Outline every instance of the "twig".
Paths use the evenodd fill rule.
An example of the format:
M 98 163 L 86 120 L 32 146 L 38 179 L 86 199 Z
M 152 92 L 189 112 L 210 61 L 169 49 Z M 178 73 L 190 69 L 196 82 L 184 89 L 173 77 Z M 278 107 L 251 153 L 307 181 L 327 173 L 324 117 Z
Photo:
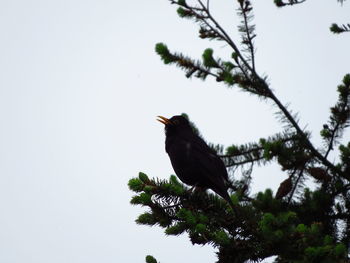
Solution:
M 209 11 L 202 2 L 201 0 L 197 0 L 198 2 L 206 13 L 209 19 L 213 22 L 216 27 L 221 33 L 224 37 L 223 40 L 224 38 L 229 45 L 230 45 L 240 58 L 243 62 L 246 67 L 252 72 L 256 72 L 255 71 L 249 64 L 245 59 L 238 48 L 234 42 L 229 36 L 226 32 L 215 19 L 214 19 Z M 209 27 L 212 28 L 212 26 Z
M 300 179 L 302 176 L 304 168 L 300 170 L 298 177 L 294 184 L 294 186 L 289 197 L 288 203 L 289 205 L 292 199 L 298 184 Z M 293 177 L 297 170 L 298 169 L 295 169 L 290 176 L 290 178 Z
M 328 155 L 333 148 L 334 141 L 336 136 L 336 134 L 340 126 L 341 125 L 339 120 L 338 120 L 332 131 L 331 137 L 328 148 L 324 157 L 327 158 Z M 348 108 L 348 101 L 347 99 L 345 103 L 344 103 L 342 108 L 341 111 L 342 112 L 344 111 L 347 106 Z
M 248 18 L 246 13 L 243 8 L 243 3 L 242 1 L 241 10 L 242 8 L 242 13 L 244 20 L 244 26 L 246 30 L 246 34 L 248 39 L 248 44 L 247 44 L 249 48 L 251 56 L 252 68 L 254 71 L 255 73 L 255 58 L 253 42 L 252 43 L 253 39 L 251 35 L 250 35 L 248 22 Z
M 349 176 L 344 174 L 340 169 L 336 167 L 318 151 L 315 149 L 313 145 L 308 138 L 306 134 L 305 134 L 297 123 L 289 112 L 282 104 L 270 89 L 267 86 L 267 89 L 269 89 L 271 93 L 270 94 L 271 98 L 277 105 L 282 112 L 296 130 L 299 135 L 305 140 L 306 145 L 315 157 L 317 157 L 322 163 L 333 171 L 337 172 L 337 173 L 342 175 L 349 180 Z

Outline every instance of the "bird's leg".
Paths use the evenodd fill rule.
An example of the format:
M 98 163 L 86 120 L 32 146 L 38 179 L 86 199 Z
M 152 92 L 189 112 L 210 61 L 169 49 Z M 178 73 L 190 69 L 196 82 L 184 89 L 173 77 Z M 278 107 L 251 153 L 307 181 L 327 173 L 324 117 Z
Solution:
M 195 187 L 194 191 L 197 192 L 204 192 L 208 189 L 207 188 L 199 186 L 195 186 Z
M 190 193 L 197 192 L 202 192 L 206 191 L 207 188 L 206 188 L 199 186 L 197 185 L 199 184 L 196 184 L 192 186 L 189 190 Z
M 196 187 L 196 185 L 195 185 L 193 186 L 189 189 L 189 192 L 192 193 Z

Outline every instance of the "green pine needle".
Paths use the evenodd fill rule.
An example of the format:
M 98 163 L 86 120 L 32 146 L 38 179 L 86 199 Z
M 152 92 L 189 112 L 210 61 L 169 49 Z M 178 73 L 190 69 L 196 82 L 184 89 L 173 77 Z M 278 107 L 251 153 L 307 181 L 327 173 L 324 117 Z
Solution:
M 177 4 L 182 6 L 187 7 L 187 4 L 185 0 L 178 0 L 177 3 Z
M 218 231 L 213 234 L 213 238 L 215 242 L 223 246 L 228 245 L 230 243 L 230 239 L 228 235 L 225 231 L 221 230 L 219 231 Z
M 179 7 L 177 10 L 178 15 L 182 18 L 192 18 L 194 16 L 193 12 L 190 11 L 190 10 L 182 8 L 183 7 Z
M 144 183 L 149 183 L 149 181 L 150 181 L 148 177 L 145 173 L 139 172 L 139 179 Z
M 146 212 L 140 215 L 139 216 L 136 220 L 137 225 L 138 224 L 149 225 L 154 225 L 158 222 L 157 221 L 151 213 Z
M 203 60 L 203 62 L 204 66 L 209 67 L 215 67 L 215 68 L 219 67 L 216 61 L 214 60 L 213 55 L 213 49 L 208 48 L 208 49 L 205 50 L 202 56 Z
M 200 223 L 195 226 L 195 231 L 199 233 L 204 233 L 206 230 L 206 226 L 203 224 Z
M 161 59 L 163 60 L 164 64 L 169 64 L 176 61 L 176 59 L 172 56 L 167 47 L 164 43 L 157 43 L 155 47 L 155 50 L 158 55 L 160 55 Z
M 146 261 L 146 263 L 157 263 L 157 261 L 153 256 L 149 255 L 147 255 L 145 259 Z
M 344 85 L 348 87 L 349 89 L 350 87 L 350 74 L 346 74 L 343 79 L 343 81 Z
M 346 246 L 344 244 L 340 243 L 336 245 L 334 249 L 334 252 L 337 257 L 342 258 L 346 256 L 347 252 Z
M 129 189 L 135 192 L 140 192 L 142 191 L 144 187 L 144 183 L 138 178 L 134 178 L 130 179 L 128 183 Z
M 183 233 L 186 229 L 186 228 L 183 223 L 180 222 L 180 223 L 174 225 L 166 228 L 165 230 L 165 234 L 170 235 L 179 235 Z
M 330 31 L 334 33 L 335 34 L 339 34 L 345 31 L 343 30 L 345 29 L 343 29 L 336 24 L 334 22 L 330 27 Z

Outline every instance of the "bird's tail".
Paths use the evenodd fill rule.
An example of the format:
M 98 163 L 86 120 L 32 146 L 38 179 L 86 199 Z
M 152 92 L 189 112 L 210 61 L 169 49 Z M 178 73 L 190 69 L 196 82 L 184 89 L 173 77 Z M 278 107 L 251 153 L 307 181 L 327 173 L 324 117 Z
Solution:
M 233 202 L 229 194 L 228 193 L 228 185 L 224 184 L 227 182 L 223 182 L 223 184 L 215 186 L 215 187 L 210 188 L 215 192 L 225 200 L 226 200 L 231 207 L 234 211 L 237 210 L 236 207 Z M 227 183 L 229 183 L 228 180 Z
M 234 210 L 236 209 L 234 203 L 233 203 L 231 198 L 227 192 L 226 191 L 224 195 L 221 195 L 223 198 L 224 199 L 228 202 L 232 209 Z
M 225 200 L 226 200 L 233 210 L 236 210 L 236 207 L 232 201 L 231 197 L 230 196 L 227 191 L 227 190 L 222 189 L 218 190 L 219 189 L 213 189 L 215 192 Z

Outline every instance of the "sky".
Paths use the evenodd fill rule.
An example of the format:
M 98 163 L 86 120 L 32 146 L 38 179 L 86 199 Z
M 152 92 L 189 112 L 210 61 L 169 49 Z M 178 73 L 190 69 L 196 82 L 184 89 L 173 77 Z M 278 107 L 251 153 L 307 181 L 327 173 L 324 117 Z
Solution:
M 189 21 L 178 18 L 175 6 L 164 0 L 137 1 L 103 0 L 63 0 L 59 1 L 37 0 L 1 0 L 0 5 L 0 123 L 0 262 L 9 263 L 82 263 L 143 262 L 146 255 L 151 254 L 161 262 L 215 262 L 215 251 L 211 247 L 192 246 L 186 235 L 179 237 L 166 237 L 161 228 L 136 225 L 134 221 L 146 208 L 132 206 L 129 202 L 133 194 L 127 187 L 127 181 L 142 171 L 152 177 L 167 178 L 174 173 L 164 149 L 164 133 L 162 125 L 155 120 L 157 115 L 170 116 L 186 112 L 196 124 L 207 141 L 226 145 L 252 142 L 280 131 L 284 128 L 276 118 L 274 104 L 209 79 L 205 82 L 195 79 L 186 79 L 179 68 L 164 65 L 154 51 L 155 43 L 165 42 L 170 49 L 199 58 L 206 47 L 214 48 L 216 54 L 228 57 L 231 52 L 225 44 L 205 41 L 198 39 L 198 27 Z M 349 23 L 350 5 L 345 1 L 342 7 L 337 1 L 308 1 L 302 5 L 280 9 L 276 8 L 272 1 L 252 1 L 257 27 L 257 69 L 260 74 L 266 76 L 277 96 L 294 112 L 299 114 L 301 126 L 312 131 L 312 142 L 321 147 L 319 131 L 327 120 L 329 109 L 337 100 L 336 88 L 345 74 L 349 72 L 349 34 L 333 35 L 327 30 L 332 22 Z M 212 1 L 212 12 L 237 42 L 237 30 L 236 1 Z M 286 175 L 274 165 L 254 171 L 253 192 L 271 188 L 275 191 Z

